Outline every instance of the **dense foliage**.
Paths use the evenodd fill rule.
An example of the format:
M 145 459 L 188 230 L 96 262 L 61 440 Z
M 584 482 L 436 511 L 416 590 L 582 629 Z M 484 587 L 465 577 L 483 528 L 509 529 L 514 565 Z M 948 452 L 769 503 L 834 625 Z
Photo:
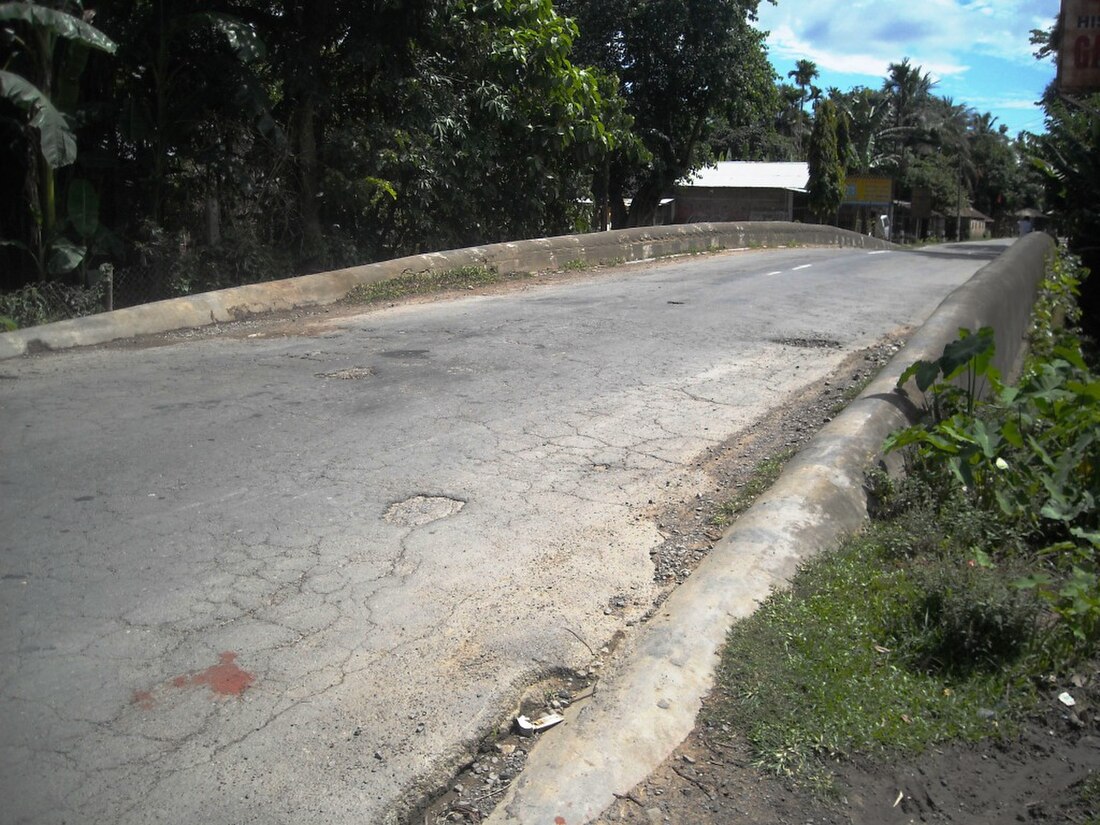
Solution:
M 1095 273 L 1100 269 L 1100 209 L 1096 199 L 1097 182 L 1100 178 L 1100 93 L 1077 97 L 1061 95 L 1053 83 L 1045 92 L 1042 103 L 1046 114 L 1046 132 L 1039 136 L 1028 136 L 1028 148 L 1045 187 L 1047 204 L 1057 222 L 1060 232 L 1068 237 L 1070 248 L 1080 256 L 1086 268 Z M 1094 337 L 1100 337 L 1100 277 L 1085 282 L 1081 298 L 1085 329 Z M 1056 28 L 1033 31 L 1032 43 L 1038 47 L 1036 57 L 1042 59 L 1056 57 L 1060 33 Z
M 1010 564 L 1028 573 L 1019 586 L 1037 591 L 1057 619 L 1042 626 L 1043 654 L 1054 658 L 1051 667 L 1094 652 L 1100 639 L 1100 526 L 1096 507 L 1100 494 L 1100 379 L 1085 361 L 1079 338 L 1052 326 L 1059 313 L 1048 313 L 1046 304 L 1062 297 L 1076 298 L 1082 273 L 1078 261 L 1068 257 L 1058 260 L 1045 284 L 1047 295 L 1039 305 L 1040 325 L 1032 358 L 1022 378 L 1014 385 L 1005 384 L 992 364 L 993 331 L 987 328 L 972 334 L 964 330 L 959 340 L 947 346 L 939 360 L 914 364 L 898 383 L 913 379 L 929 398 L 930 420 L 892 435 L 887 450 L 909 448 L 910 472 L 936 492 L 940 501 L 961 500 L 996 539 L 975 547 L 982 565 Z
M 838 142 L 836 106 L 827 99 L 819 106 L 810 138 L 808 163 L 809 171 L 808 193 L 811 210 L 821 218 L 826 219 L 834 215 L 839 207 L 844 196 L 845 170 L 841 160 Z
M 608 153 L 641 162 L 644 156 L 613 78 L 571 61 L 576 25 L 556 12 L 550 0 L 318 2 L 233 0 L 198 4 L 176 0 L 101 0 L 93 16 L 72 0 L 48 4 L 0 3 L 0 66 L 0 165 L 6 197 L 0 207 L 0 237 L 19 243 L 2 249 L 3 288 L 12 289 L 33 278 L 92 276 L 100 261 L 113 261 L 122 290 L 131 282 L 151 291 L 172 294 L 423 250 L 574 230 L 591 219 L 582 202 Z M 50 261 L 54 250 L 66 250 L 69 258 Z
M 718 123 L 748 124 L 768 112 L 774 74 L 765 56 L 763 33 L 752 27 L 760 0 L 560 0 L 557 7 L 577 21 L 581 34 L 577 44 L 577 59 L 616 77 L 637 133 L 647 152 L 650 162 L 642 166 L 620 153 L 611 155 L 596 186 L 599 201 L 608 199 L 617 225 L 639 225 L 649 222 L 661 196 L 678 180 L 710 157 L 709 141 Z M 632 197 L 629 214 L 625 211 L 624 197 Z

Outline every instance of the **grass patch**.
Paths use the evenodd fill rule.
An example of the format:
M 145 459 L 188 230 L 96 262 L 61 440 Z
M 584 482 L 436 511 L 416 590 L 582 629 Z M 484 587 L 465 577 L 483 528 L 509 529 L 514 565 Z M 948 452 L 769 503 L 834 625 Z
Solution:
M 797 451 L 793 448 L 788 448 L 762 461 L 754 468 L 750 477 L 732 498 L 721 504 L 713 520 L 715 526 L 724 527 L 749 508 L 758 497 L 772 486 L 778 478 L 786 464 Z
M 1100 825 L 1100 773 L 1091 773 L 1076 789 L 1078 802 L 1081 807 L 1086 809 L 1087 819 L 1082 821 L 1087 825 Z
M 911 523 L 887 522 L 806 564 L 788 589 L 771 595 L 753 616 L 731 628 L 718 674 L 719 691 L 705 721 L 715 728 L 737 731 L 747 739 L 759 767 L 815 787 L 828 787 L 828 761 L 858 752 L 918 752 L 933 744 L 955 738 L 973 739 L 1005 733 L 1030 701 L 1024 640 L 1020 632 L 1034 617 L 1034 600 L 1009 585 L 1005 576 L 976 565 L 961 552 L 939 550 L 938 556 L 907 555 L 922 543 L 907 541 Z M 950 536 L 925 536 L 925 545 L 950 546 Z
M 375 283 L 358 285 L 347 294 L 345 301 L 352 304 L 367 304 L 394 300 L 412 296 L 458 289 L 464 289 L 494 284 L 518 278 L 527 277 L 526 273 L 501 274 L 493 267 L 469 265 L 442 271 L 425 271 L 407 274 Z
M 584 259 L 573 259 L 564 263 L 561 267 L 562 271 L 582 271 L 588 269 L 589 265 Z
M 691 250 L 690 254 L 694 256 L 704 255 L 708 255 L 724 251 L 728 248 L 721 242 L 711 239 L 706 248 Z M 670 255 L 657 256 L 660 257 L 668 257 L 678 255 L 682 253 L 670 253 Z

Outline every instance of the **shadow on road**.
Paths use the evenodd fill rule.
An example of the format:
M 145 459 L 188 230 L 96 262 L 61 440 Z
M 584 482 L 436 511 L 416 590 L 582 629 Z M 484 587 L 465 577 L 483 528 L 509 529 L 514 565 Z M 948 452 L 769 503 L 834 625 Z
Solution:
M 960 243 L 934 247 L 929 247 L 912 250 L 910 254 L 928 257 L 956 259 L 976 259 L 993 260 L 1000 256 L 1009 247 L 999 244 L 971 243 Z

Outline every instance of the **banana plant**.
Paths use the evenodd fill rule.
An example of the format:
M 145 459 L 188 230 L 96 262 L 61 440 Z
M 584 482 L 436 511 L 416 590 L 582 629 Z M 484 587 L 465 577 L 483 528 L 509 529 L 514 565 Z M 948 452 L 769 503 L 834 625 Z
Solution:
M 66 110 L 74 108 L 81 73 L 91 49 L 113 54 L 118 48 L 112 40 L 86 20 L 80 2 L 67 2 L 60 9 L 31 2 L 0 2 L 0 22 L 7 40 L 15 46 L 12 55 L 0 71 L 0 96 L 28 114 L 28 128 L 36 135 L 37 162 L 35 195 L 30 207 L 37 229 L 31 245 L 10 241 L 4 242 L 27 250 L 36 261 L 41 279 L 70 271 L 80 265 L 86 252 L 59 232 L 57 212 L 56 170 L 72 164 L 77 158 L 77 140 Z M 58 48 L 61 41 L 67 42 L 67 49 Z M 78 12 L 79 16 L 69 13 L 70 7 Z

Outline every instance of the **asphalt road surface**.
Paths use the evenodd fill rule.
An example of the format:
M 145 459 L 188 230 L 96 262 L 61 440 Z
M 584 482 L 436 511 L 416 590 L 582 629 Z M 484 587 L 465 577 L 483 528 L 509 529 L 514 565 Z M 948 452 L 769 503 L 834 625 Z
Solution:
M 525 685 L 554 670 L 587 668 L 595 651 L 618 631 L 632 633 L 658 592 L 648 551 L 662 540 L 652 515 L 662 506 L 714 488 L 692 458 L 776 410 L 797 390 L 824 376 L 849 354 L 922 319 L 999 248 L 968 245 L 939 255 L 823 249 L 734 252 L 594 273 L 564 282 L 303 320 L 294 331 L 252 324 L 226 334 L 44 355 L 0 363 L 0 819 L 5 823 L 373 823 L 397 821 L 510 709 Z

